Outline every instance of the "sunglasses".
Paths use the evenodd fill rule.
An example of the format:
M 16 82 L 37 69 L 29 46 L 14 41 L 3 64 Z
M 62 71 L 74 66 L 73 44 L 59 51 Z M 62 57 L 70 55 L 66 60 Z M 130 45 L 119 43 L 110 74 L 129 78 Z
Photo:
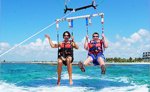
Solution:
M 95 37 L 100 37 L 98 36 L 92 36 Z

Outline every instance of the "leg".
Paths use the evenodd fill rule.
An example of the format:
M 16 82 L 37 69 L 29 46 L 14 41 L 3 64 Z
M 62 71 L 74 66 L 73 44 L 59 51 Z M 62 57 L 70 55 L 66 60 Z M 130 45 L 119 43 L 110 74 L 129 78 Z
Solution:
M 82 72 L 85 72 L 85 68 L 84 67 L 85 64 L 86 66 L 90 64 L 89 63 L 93 60 L 91 56 L 87 56 L 89 57 L 84 61 L 84 63 L 84 66 L 83 63 L 81 62 L 78 63 L 78 65 Z
M 91 63 L 90 62 L 94 61 L 93 60 L 91 56 L 87 56 L 89 57 L 84 61 L 84 65 L 87 66 Z
M 73 84 L 72 77 L 72 65 L 71 60 L 72 62 L 72 57 L 70 56 L 69 55 L 66 59 L 67 64 L 67 68 L 69 76 L 69 81 L 71 86 Z
M 98 57 L 98 61 L 100 65 L 102 73 L 101 71 L 101 74 L 105 74 L 106 69 L 105 66 L 104 59 L 102 57 Z
M 63 64 L 61 59 L 59 57 L 58 61 L 57 72 L 58 76 L 57 85 L 60 85 L 61 75 L 62 70 L 62 66 Z

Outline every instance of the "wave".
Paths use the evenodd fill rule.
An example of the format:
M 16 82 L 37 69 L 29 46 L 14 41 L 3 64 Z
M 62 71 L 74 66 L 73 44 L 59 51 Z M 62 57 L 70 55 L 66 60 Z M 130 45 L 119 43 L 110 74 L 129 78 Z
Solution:
M 4 81 L 0 81 L 0 92 L 62 92 L 62 90 L 65 92 L 69 92 L 67 91 L 74 92 L 113 92 L 111 91 L 116 92 L 149 92 L 148 85 L 148 84 L 141 85 L 137 85 L 130 77 L 122 76 L 123 77 L 106 76 L 108 75 L 100 76 L 90 76 L 81 74 L 77 74 L 73 73 L 73 77 L 74 85 L 69 87 L 68 74 L 67 72 L 63 72 L 61 78 L 62 76 L 62 85 L 60 86 L 56 86 L 57 76 L 53 77 L 47 79 L 35 80 L 31 82 L 27 83 L 28 84 L 32 83 L 33 84 L 37 86 L 27 86 L 23 83 L 22 85 L 17 85 L 17 83 L 8 83 Z
M 143 85 L 139 86 L 137 85 L 135 86 L 121 87 L 113 87 L 105 88 L 101 90 L 97 91 L 100 92 L 149 92 L 149 90 L 147 86 L 148 85 Z
M 123 76 L 121 77 L 115 77 L 105 76 L 100 78 L 102 79 L 100 80 L 107 80 L 111 81 L 118 82 L 128 83 L 132 85 L 137 85 L 133 82 L 135 81 L 132 81 L 132 78 Z
M 0 84 L 0 91 L 3 92 L 62 92 L 62 89 L 65 92 L 69 92 L 67 91 L 74 92 L 113 92 L 111 91 L 116 92 L 128 92 L 126 91 L 130 92 L 128 91 L 133 92 L 147 92 L 149 91 L 147 87 L 147 85 L 143 85 L 139 86 L 138 85 L 134 86 L 120 87 L 110 87 L 104 88 L 97 90 L 95 90 L 89 87 L 84 87 L 80 86 L 76 87 L 70 86 L 55 86 L 51 87 L 47 86 L 31 87 L 17 86 L 14 84 L 12 84 L 4 82 L 1 81 Z
M 69 91 L 72 92 L 83 92 L 88 91 L 88 88 L 84 87 L 77 87 L 63 86 L 58 86 L 50 87 L 46 86 L 32 87 L 18 86 L 17 86 L 14 84 L 12 84 L 4 82 L 1 81 L 0 84 L 0 91 L 3 92 L 62 92 L 62 90 L 65 92 Z

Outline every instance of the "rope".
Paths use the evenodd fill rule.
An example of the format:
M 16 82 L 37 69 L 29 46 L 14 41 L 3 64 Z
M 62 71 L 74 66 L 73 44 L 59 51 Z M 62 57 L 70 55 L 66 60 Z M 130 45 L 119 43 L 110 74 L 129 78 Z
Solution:
M 101 17 L 101 23 L 102 27 L 101 25 L 102 34 L 104 34 L 104 14 L 103 14 L 99 17 Z M 102 5 L 100 4 L 104 2 L 104 0 L 101 0 L 102 1 L 98 4 Z M 102 46 L 103 51 L 105 51 L 105 50 L 104 46 Z M 95 3 L 96 4 L 95 0 L 91 0 Z M 97 9 L 94 10 L 98 13 Z M 103 45 L 104 45 L 105 44 L 101 44 Z
M 5 52 L 1 54 L 0 53 L 0 57 L 1 57 L 6 54 L 8 53 L 19 46 L 26 42 L 30 39 L 39 34 L 45 30 L 49 28 L 55 24 L 57 23 L 55 22 L 52 23 L 41 30 L 32 35 L 18 44 L 14 46 Z M 73 13 L 74 12 L 71 12 L 62 17 L 59 21 L 60 21 L 66 17 Z
M 57 51 L 57 55 L 59 59 L 59 29 L 58 31 L 59 27 L 59 20 L 56 19 L 56 25 L 57 37 L 57 42 L 58 46 L 57 48 L 58 50 Z

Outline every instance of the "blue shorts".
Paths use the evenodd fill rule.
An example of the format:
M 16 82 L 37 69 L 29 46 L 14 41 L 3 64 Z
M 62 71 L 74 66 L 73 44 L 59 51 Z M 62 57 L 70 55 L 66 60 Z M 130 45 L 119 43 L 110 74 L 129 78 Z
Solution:
M 93 64 L 96 65 L 100 65 L 98 61 L 99 56 L 100 57 L 105 61 L 106 60 L 104 54 L 101 52 L 96 55 L 88 53 L 88 56 L 91 56 L 93 60 Z

